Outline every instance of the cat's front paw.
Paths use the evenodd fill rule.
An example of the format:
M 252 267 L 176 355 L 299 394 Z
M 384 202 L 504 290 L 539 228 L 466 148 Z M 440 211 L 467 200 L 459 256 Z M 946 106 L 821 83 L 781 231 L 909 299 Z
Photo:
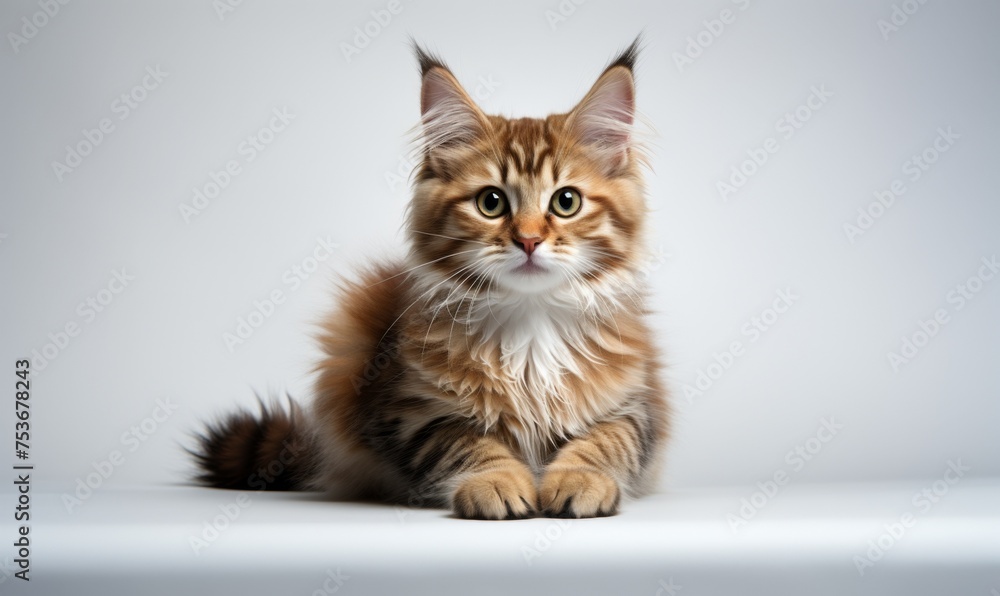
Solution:
M 620 502 L 620 489 L 616 480 L 610 476 L 598 470 L 585 468 L 565 468 L 546 471 L 542 479 L 540 493 L 540 504 L 542 512 L 548 517 L 578 518 L 608 516 L 616 513 Z
M 457 516 L 468 519 L 486 519 L 490 520 L 521 519 L 534 516 L 537 493 L 535 486 L 535 478 L 528 468 L 508 467 L 474 473 L 462 479 L 458 485 L 452 499 L 453 511 Z

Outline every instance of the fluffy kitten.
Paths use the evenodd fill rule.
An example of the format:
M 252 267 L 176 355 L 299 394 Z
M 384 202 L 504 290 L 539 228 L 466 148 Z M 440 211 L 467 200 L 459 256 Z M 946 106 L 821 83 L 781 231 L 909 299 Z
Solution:
M 643 277 L 645 219 L 641 154 L 634 135 L 634 64 L 638 48 L 636 42 L 613 60 L 579 104 L 568 113 L 539 118 L 508 119 L 483 113 L 441 60 L 417 48 L 421 76 L 421 155 L 407 221 L 409 251 L 406 261 L 378 263 L 341 288 L 337 310 L 326 319 L 321 340 L 324 354 L 311 410 L 263 408 L 261 414 L 238 413 L 207 429 L 196 453 L 203 483 L 221 488 L 315 489 L 353 498 L 375 498 L 421 506 L 449 506 L 461 518 L 509 519 L 535 515 L 587 517 L 615 514 L 623 496 L 639 496 L 653 486 L 667 429 L 668 412 L 657 353 L 645 317 Z

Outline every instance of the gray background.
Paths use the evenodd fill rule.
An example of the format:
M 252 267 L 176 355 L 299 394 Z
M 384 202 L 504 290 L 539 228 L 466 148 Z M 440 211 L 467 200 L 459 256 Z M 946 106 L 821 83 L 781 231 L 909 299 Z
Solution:
M 67 492 L 115 449 L 125 455 L 105 486 L 182 482 L 190 467 L 180 447 L 198 422 L 253 400 L 253 389 L 308 397 L 315 351 L 312 326 L 329 307 L 329 289 L 337 277 L 369 259 L 399 252 L 407 184 L 391 182 L 407 152 L 407 133 L 418 120 L 418 75 L 406 41 L 410 35 L 440 53 L 488 111 L 520 116 L 567 110 L 583 95 L 610 56 L 644 29 L 647 43 L 638 70 L 638 105 L 655 131 L 649 189 L 651 241 L 658 255 L 649 265 L 655 326 L 670 360 L 669 379 L 677 397 L 676 429 L 663 482 L 668 486 L 730 485 L 747 488 L 783 469 L 794 483 L 936 478 L 958 457 L 980 477 L 999 473 L 1000 278 L 989 281 L 961 311 L 947 296 L 1000 249 L 996 182 L 1000 104 L 1000 5 L 993 1 L 929 2 L 885 39 L 877 21 L 891 19 L 893 1 L 835 2 L 562 2 L 566 20 L 550 23 L 559 2 L 401 2 L 402 10 L 349 62 L 341 51 L 386 3 L 247 2 L 221 18 L 210 2 L 71 2 L 14 52 L 8 36 L 41 10 L 33 1 L 0 4 L 0 81 L 0 190 L 0 270 L 3 279 L 0 360 L 12 387 L 14 361 L 42 348 L 70 322 L 82 329 L 32 381 L 35 487 Z M 886 357 L 940 308 L 951 318 L 908 365 L 895 372 Z M 246 342 L 229 351 L 222 337 L 276 288 L 288 297 Z M 726 201 L 716 184 L 770 136 L 780 149 Z M 843 230 L 896 178 L 905 181 L 907 191 L 852 244 Z M 243 169 L 201 214 L 186 222 L 178 210 L 231 159 Z M 105 117 L 116 126 L 78 167 L 60 181 L 51 167 Z M 960 138 L 915 182 L 902 170 L 907 161 L 933 143 L 939 127 L 951 127 Z M 283 106 L 295 117 L 252 163 L 237 148 Z M 704 393 L 686 403 L 683 391 L 735 340 L 746 349 Z M 286 270 L 308 258 L 322 236 L 340 246 L 295 292 L 282 280 Z M 679 69 L 675 57 L 726 8 L 735 18 L 691 64 Z M 111 104 L 157 66 L 168 75 L 123 121 Z M 787 140 L 774 123 L 806 102 L 814 85 L 834 94 Z M 788 287 L 798 300 L 755 342 L 742 329 Z M 77 306 L 100 292 L 121 267 L 135 279 L 89 322 Z M 826 416 L 844 427 L 799 470 L 786 455 L 814 437 Z M 154 413 L 157 398 L 178 407 L 139 444 L 122 436 Z M 0 444 L 12 444 L 12 424 L 2 424 Z M 2 420 L 11 420 L 12 399 L 4 399 Z

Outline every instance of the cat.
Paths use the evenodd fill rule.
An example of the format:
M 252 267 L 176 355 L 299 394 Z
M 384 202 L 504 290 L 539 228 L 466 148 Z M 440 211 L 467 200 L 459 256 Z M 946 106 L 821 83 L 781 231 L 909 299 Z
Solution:
M 651 331 L 646 324 L 644 154 L 636 132 L 634 73 L 639 38 L 610 62 L 582 100 L 568 113 L 516 120 L 483 113 L 441 59 L 414 44 L 421 75 L 419 161 L 406 217 L 408 252 L 405 260 L 376 262 L 340 287 L 336 310 L 323 321 L 314 401 L 309 409 L 262 405 L 260 413 L 238 412 L 202 431 L 194 452 L 203 485 L 231 489 L 320 490 L 342 498 L 366 498 L 426 507 L 448 507 L 461 519 L 513 519 L 537 516 L 584 518 L 616 514 L 623 498 L 640 496 L 654 488 L 669 427 L 668 397 Z

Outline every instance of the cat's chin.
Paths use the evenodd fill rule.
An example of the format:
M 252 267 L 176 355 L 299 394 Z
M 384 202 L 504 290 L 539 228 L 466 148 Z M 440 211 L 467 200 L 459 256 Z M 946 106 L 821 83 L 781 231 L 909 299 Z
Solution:
M 540 265 L 533 261 L 529 260 L 513 269 L 512 273 L 527 277 L 545 275 L 549 273 L 551 269 Z
M 566 277 L 553 267 L 540 265 L 528 262 L 505 272 L 498 277 L 498 281 L 509 290 L 516 293 L 531 295 L 550 291 L 565 282 Z

